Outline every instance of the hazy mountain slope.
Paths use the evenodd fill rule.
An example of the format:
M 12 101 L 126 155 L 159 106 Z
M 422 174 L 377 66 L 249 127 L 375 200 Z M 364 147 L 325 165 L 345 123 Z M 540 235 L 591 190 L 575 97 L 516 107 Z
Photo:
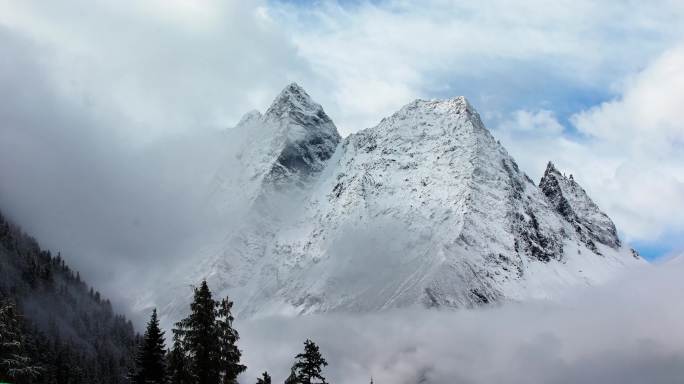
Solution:
M 367 311 L 411 305 L 465 307 L 501 300 L 551 296 L 571 285 L 599 283 L 626 266 L 639 263 L 610 231 L 612 225 L 576 183 L 546 175 L 539 189 L 484 127 L 478 115 L 463 97 L 447 100 L 416 100 L 373 127 L 347 137 L 332 155 L 330 145 L 316 146 L 319 141 L 300 138 L 321 136 L 333 144 L 337 135 L 330 119 L 292 119 L 292 111 L 307 110 L 296 103 L 281 103 L 282 95 L 301 88 L 290 85 L 263 117 L 255 112 L 246 116 L 236 130 L 247 137 L 259 137 L 243 148 L 240 156 L 245 174 L 231 180 L 250 180 L 251 207 L 241 226 L 222 241 L 208 245 L 197 258 L 192 278 L 208 277 L 219 290 L 234 297 L 241 316 L 277 313 L 304 313 L 316 311 Z M 283 136 L 283 127 L 300 127 L 306 122 L 306 135 L 296 135 L 297 141 L 273 138 Z M 177 296 L 166 309 L 170 314 L 181 300 Z M 282 142 L 297 150 L 284 151 Z M 558 204 L 571 206 L 572 214 Z M 306 105 L 316 105 L 306 97 Z
M 255 274 L 261 273 L 261 260 L 280 229 L 288 227 L 290 222 L 298 216 L 309 197 L 312 188 L 342 139 L 334 124 L 319 104 L 315 103 L 301 87 L 293 83 L 284 88 L 264 114 L 254 111 L 247 113 L 234 128 L 228 130 L 226 154 L 209 189 L 208 209 L 219 211 L 227 218 L 224 236 L 215 242 L 207 244 L 170 275 L 170 288 L 160 294 L 144 295 L 138 300 L 137 307 L 147 308 L 155 303 L 161 304 L 160 313 L 176 312 L 187 303 L 188 293 L 187 284 L 196 284 L 201 277 L 212 279 L 213 286 L 222 291 L 241 289 L 248 290 Z

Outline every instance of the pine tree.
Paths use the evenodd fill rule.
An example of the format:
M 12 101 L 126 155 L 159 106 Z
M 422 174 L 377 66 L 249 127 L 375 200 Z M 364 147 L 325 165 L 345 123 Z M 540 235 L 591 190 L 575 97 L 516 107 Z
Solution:
M 188 384 L 191 382 L 191 378 L 189 370 L 188 363 L 185 353 L 182 348 L 181 342 L 175 334 L 174 336 L 174 343 L 173 348 L 169 354 L 168 359 L 169 382 L 172 384 Z
M 142 344 L 139 348 L 136 360 L 136 367 L 137 371 L 133 377 L 133 384 L 165 384 L 167 381 L 167 377 L 165 357 L 164 332 L 159 327 L 159 323 L 156 309 L 154 309 L 150 320 L 147 325 Z
M 265 371 L 264 373 L 263 371 L 262 377 L 257 378 L 257 384 L 271 384 L 271 378 L 269 374 Z
M 322 356 L 317 345 L 309 339 L 304 342 L 305 348 L 305 352 L 299 354 L 295 357 L 296 361 L 293 368 L 296 373 L 296 383 L 301 384 L 312 384 L 317 382 L 323 384 L 327 383 L 325 379 L 321 374 L 322 368 L 328 365 L 327 361 Z
M 220 348 L 220 365 L 222 380 L 222 384 L 235 384 L 238 375 L 246 370 L 246 366 L 240 364 L 241 353 L 236 344 L 239 339 L 239 335 L 232 325 L 234 318 L 231 312 L 233 302 L 226 298 L 217 303 L 217 316 L 216 325 L 219 336 Z
M 286 379 L 284 383 L 285 384 L 296 384 L 297 382 L 297 374 L 294 366 L 292 367 L 291 368 L 291 372 L 289 376 Z
M 189 361 L 189 370 L 195 384 L 214 384 L 219 383 L 221 374 L 221 366 L 220 355 L 221 349 L 216 320 L 216 303 L 213 299 L 206 281 L 202 281 L 200 288 L 195 288 L 193 301 L 191 305 L 191 315 L 177 323 L 174 332 L 178 337 Z
M 22 326 L 14 304 L 9 301 L 0 301 L 0 381 L 23 380 L 29 379 L 38 375 L 40 368 L 33 365 L 24 348 L 24 339 L 22 331 Z

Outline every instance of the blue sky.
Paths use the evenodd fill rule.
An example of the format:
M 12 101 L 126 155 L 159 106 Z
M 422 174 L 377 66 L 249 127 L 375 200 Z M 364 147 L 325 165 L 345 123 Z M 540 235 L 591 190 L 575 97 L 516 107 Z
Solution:
M 636 241 L 631 244 L 633 248 L 639 251 L 640 255 L 649 260 L 657 260 L 667 256 L 675 248 L 681 246 L 681 239 L 677 238 L 669 239 L 666 238 L 655 242 Z

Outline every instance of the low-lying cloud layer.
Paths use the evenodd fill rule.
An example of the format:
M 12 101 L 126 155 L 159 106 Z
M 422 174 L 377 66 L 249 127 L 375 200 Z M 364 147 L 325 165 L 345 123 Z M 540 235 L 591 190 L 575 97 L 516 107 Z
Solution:
M 310 338 L 317 342 L 330 365 L 325 371 L 331 383 L 369 383 L 371 376 L 375 383 L 483 383 L 525 384 L 530 383 L 562 384 L 581 383 L 681 383 L 684 378 L 684 333 L 682 327 L 684 304 L 680 296 L 684 289 L 684 261 L 647 267 L 605 287 L 589 289 L 560 301 L 503 305 L 497 308 L 468 311 L 443 311 L 407 310 L 360 316 L 326 315 L 295 318 L 273 318 L 236 323 L 242 336 L 241 345 L 249 369 L 241 381 L 250 382 L 264 370 L 269 370 L 277 383 L 287 376 L 295 354 L 301 352 L 303 339 Z

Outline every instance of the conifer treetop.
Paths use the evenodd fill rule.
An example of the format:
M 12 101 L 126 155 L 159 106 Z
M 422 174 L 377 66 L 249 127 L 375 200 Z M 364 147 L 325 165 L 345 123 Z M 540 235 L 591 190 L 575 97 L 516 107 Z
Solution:
M 302 384 L 315 384 L 313 383 L 327 384 L 326 380 L 322 375 L 322 368 L 328 365 L 327 362 L 320 352 L 319 347 L 312 340 L 308 339 L 304 342 L 305 348 L 304 352 L 295 356 L 296 361 L 293 367 L 297 380 L 296 382 Z

